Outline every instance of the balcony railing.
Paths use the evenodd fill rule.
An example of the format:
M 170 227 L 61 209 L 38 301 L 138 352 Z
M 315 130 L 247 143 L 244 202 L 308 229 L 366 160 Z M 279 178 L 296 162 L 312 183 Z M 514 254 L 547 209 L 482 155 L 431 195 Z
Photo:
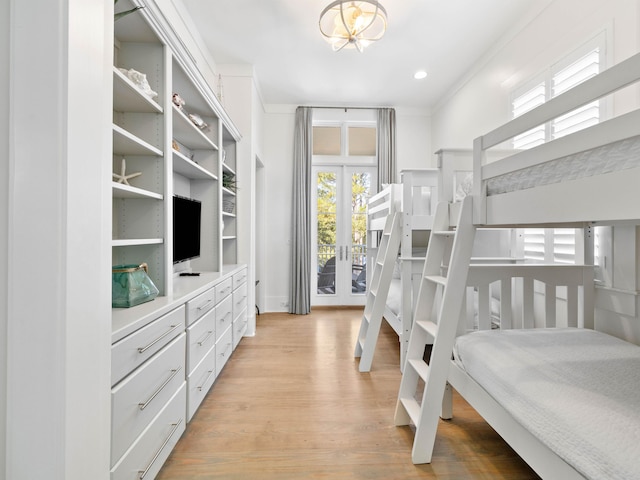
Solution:
M 337 252 L 339 253 L 339 248 L 334 244 L 318 244 L 317 254 L 318 276 L 318 294 L 331 294 L 335 293 L 335 265 Z M 356 244 L 351 247 L 350 257 L 352 266 L 352 293 L 363 293 L 366 289 L 366 255 L 367 245 Z

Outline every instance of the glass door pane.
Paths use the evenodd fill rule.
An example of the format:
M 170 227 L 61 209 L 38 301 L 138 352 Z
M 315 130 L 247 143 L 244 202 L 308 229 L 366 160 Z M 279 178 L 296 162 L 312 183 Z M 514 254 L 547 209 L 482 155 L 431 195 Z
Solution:
M 317 249 L 316 253 L 318 270 L 317 291 L 318 295 L 332 295 L 336 293 L 335 286 L 336 273 L 337 215 L 337 172 L 317 172 L 317 200 L 316 204 L 317 222 Z
M 366 291 L 366 264 L 367 234 L 366 230 L 367 226 L 367 200 L 370 194 L 371 182 L 371 174 L 367 172 L 356 171 L 351 174 L 351 248 L 352 293 L 357 294 L 364 294 Z

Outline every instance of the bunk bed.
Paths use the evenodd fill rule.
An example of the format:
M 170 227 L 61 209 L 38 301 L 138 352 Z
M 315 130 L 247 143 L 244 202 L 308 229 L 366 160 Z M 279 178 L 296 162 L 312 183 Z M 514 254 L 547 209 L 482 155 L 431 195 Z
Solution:
M 488 281 L 489 269 L 471 265 L 470 239 L 477 228 L 545 225 L 583 227 L 593 224 L 640 224 L 640 108 L 537 147 L 493 161 L 487 161 L 489 150 L 505 143 L 513 137 L 620 90 L 640 81 L 640 53 L 474 141 L 473 193 L 461 202 L 443 206 L 443 218 L 456 228 L 446 281 L 435 326 L 429 319 L 414 323 L 396 410 L 396 425 L 416 424 L 413 452 L 413 463 L 430 463 L 439 415 L 450 418 L 450 386 L 460 393 L 542 478 L 640 478 L 638 435 L 640 431 L 640 347 L 594 330 L 593 270 L 588 266 L 560 266 L 524 265 L 496 266 L 492 275 L 501 280 L 504 294 L 516 277 L 522 277 L 522 285 L 534 286 L 546 274 L 542 308 L 535 314 L 535 293 L 523 294 L 522 321 L 511 321 L 513 300 L 501 299 L 508 318 L 501 316 L 498 329 L 487 319 L 469 324 L 461 320 L 460 301 L 471 284 Z M 419 364 L 415 354 L 421 335 L 419 323 L 436 339 L 429 367 Z M 557 323 L 556 286 L 566 285 L 567 318 Z M 408 391 L 415 390 L 417 377 L 426 380 L 423 396 L 416 409 Z
M 404 360 L 404 352 L 408 343 L 411 326 L 414 299 L 416 295 L 428 240 L 428 232 L 432 229 L 433 213 L 439 198 L 438 189 L 440 182 L 438 169 L 407 169 L 400 172 L 400 183 L 386 185 L 380 192 L 369 199 L 368 206 L 368 245 L 375 247 L 368 249 L 368 264 L 373 264 L 377 252 L 376 246 L 380 233 L 384 228 L 387 217 L 399 212 L 402 217 L 401 230 L 401 244 L 388 293 L 383 317 L 399 336 L 401 347 L 401 365 Z

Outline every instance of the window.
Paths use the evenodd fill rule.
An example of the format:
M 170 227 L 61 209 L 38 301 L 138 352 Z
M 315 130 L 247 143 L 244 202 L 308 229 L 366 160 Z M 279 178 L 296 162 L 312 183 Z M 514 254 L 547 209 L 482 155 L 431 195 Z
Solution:
M 604 62 L 604 35 L 601 34 L 586 45 L 549 69 L 545 74 L 516 91 L 511 103 L 513 119 L 544 103 L 549 99 L 561 94 L 599 73 Z M 525 259 L 533 262 L 576 263 L 576 238 L 574 229 L 525 229 L 523 233 L 524 241 Z M 515 149 L 529 149 L 549 141 L 588 127 L 598 123 L 601 117 L 601 101 L 595 101 L 555 119 L 547 125 L 541 125 L 515 137 L 512 144 Z
M 337 125 L 313 125 L 313 156 L 325 156 L 344 157 L 344 161 L 351 163 L 371 163 L 372 159 L 375 159 L 377 146 L 376 129 L 375 124 L 358 122 L 357 124 L 345 123 Z
M 529 85 L 518 91 L 512 101 L 512 117 L 515 118 L 546 102 L 547 100 L 563 93 L 599 73 L 602 62 L 602 48 L 598 46 L 568 65 L 564 61 L 549 70 L 544 79 L 534 82 L 533 86 Z M 541 125 L 514 138 L 513 145 L 515 149 L 528 149 L 550 140 L 555 139 L 593 125 L 599 122 L 600 117 L 601 101 L 595 101 L 553 120 L 549 126 Z
M 313 155 L 341 155 L 341 147 L 342 143 L 341 126 L 313 126 Z
M 349 145 L 348 152 L 349 156 L 376 156 L 376 128 L 374 127 L 348 126 L 348 141 Z

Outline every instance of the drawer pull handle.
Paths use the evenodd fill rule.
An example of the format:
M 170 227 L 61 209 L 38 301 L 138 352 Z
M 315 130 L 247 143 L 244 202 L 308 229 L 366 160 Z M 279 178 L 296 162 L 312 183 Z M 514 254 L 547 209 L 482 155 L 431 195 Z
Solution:
M 153 465 L 160 455 L 162 451 L 170 441 L 173 435 L 176 431 L 182 422 L 182 418 L 175 423 L 171 424 L 173 428 L 166 439 L 161 446 L 157 451 L 151 461 L 148 465 L 144 470 L 139 471 L 140 475 L 138 476 L 139 480 L 143 480 Z
M 140 410 L 144 410 L 151 402 L 162 390 L 177 374 L 181 370 L 182 366 L 178 366 L 176 369 L 172 369 L 169 377 L 151 396 L 147 401 L 138 404 L 140 409 Z
M 159 337 L 146 346 L 144 347 L 138 347 L 138 351 L 141 355 L 143 353 L 157 343 L 167 336 L 171 334 L 175 329 L 181 326 L 181 324 L 177 324 L 179 325 L 170 325 L 170 330 L 163 334 Z
M 202 390 L 206 384 L 210 376 L 213 374 L 214 370 L 209 370 L 207 375 L 202 384 L 203 385 L 198 386 L 197 389 L 198 391 L 202 391 Z
M 197 310 L 203 310 L 208 304 L 212 302 L 212 299 L 208 299 L 205 303 L 197 307 Z
M 206 337 L 202 340 L 198 342 L 197 343 L 198 346 L 202 346 L 213 334 L 215 332 L 211 331 L 208 331 Z
M 224 322 L 226 318 L 230 316 L 232 312 L 227 312 L 221 319 L 221 323 L 223 323 Z
M 220 353 L 221 358 L 222 357 L 225 357 L 226 354 L 229 349 L 232 345 L 231 343 L 227 343 L 224 352 Z

